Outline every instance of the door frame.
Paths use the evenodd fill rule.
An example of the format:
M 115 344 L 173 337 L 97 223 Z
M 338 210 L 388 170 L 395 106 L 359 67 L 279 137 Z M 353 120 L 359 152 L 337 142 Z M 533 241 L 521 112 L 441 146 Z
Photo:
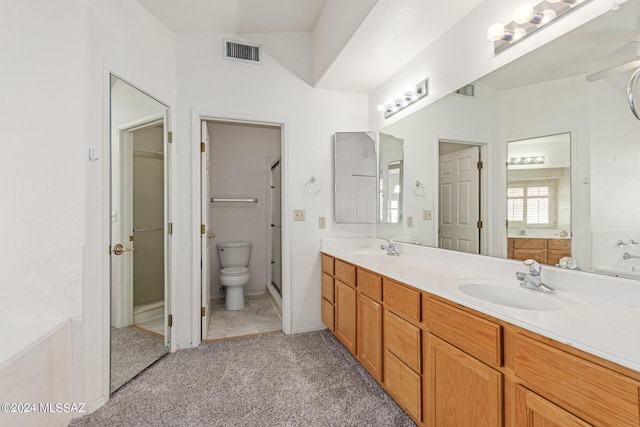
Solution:
M 192 197 L 192 302 L 192 346 L 198 346 L 201 341 L 201 288 L 200 257 L 197 255 L 201 253 L 200 233 L 200 217 L 202 196 L 200 167 L 198 167 L 201 158 L 200 143 L 200 124 L 202 120 L 245 124 L 253 124 L 279 126 L 281 130 L 281 137 L 280 158 L 282 162 L 282 213 L 292 211 L 291 200 L 286 190 L 290 172 L 286 158 L 289 151 L 288 130 L 288 118 L 276 117 L 238 113 L 232 113 L 214 110 L 192 109 L 191 125 Z M 289 335 L 292 331 L 292 321 L 291 308 L 292 304 L 291 275 L 291 235 L 292 215 L 282 215 L 283 222 L 282 245 L 282 310 L 283 332 Z
M 491 167 L 490 156 L 491 145 L 488 142 L 475 140 L 471 138 L 456 136 L 452 136 L 436 135 L 435 142 L 435 166 L 434 197 L 433 217 L 434 237 L 434 244 L 438 248 L 439 240 L 439 201 L 440 181 L 439 177 L 440 169 L 440 142 L 465 145 L 470 146 L 478 146 L 480 149 L 480 157 L 484 167 L 480 171 L 480 217 L 483 222 L 483 227 L 480 231 L 480 250 L 479 255 L 489 255 L 490 249 L 493 242 L 487 241 L 490 234 L 487 230 L 494 227 L 493 221 L 489 218 L 488 209 L 492 195 L 489 190 L 490 186 L 489 180 Z
M 165 113 L 157 113 L 134 120 L 117 126 L 119 137 L 119 161 L 122 180 L 119 183 L 119 200 L 128 199 L 131 205 L 132 170 L 133 140 L 133 132 L 160 124 L 164 124 Z M 133 324 L 133 262 L 132 257 L 128 257 L 122 261 L 122 270 L 116 267 L 117 274 L 123 279 L 120 286 L 113 287 L 113 271 L 110 279 L 112 295 L 112 302 L 111 323 L 121 327 Z M 129 214 L 126 215 L 127 220 L 124 219 L 126 211 L 119 205 L 118 214 L 122 219 L 117 233 L 124 237 L 122 228 L 132 228 L 132 224 L 128 222 Z M 111 222 L 112 230 L 115 223 Z M 165 337 L 167 332 L 165 323 Z M 167 299 L 165 294 L 165 304 Z

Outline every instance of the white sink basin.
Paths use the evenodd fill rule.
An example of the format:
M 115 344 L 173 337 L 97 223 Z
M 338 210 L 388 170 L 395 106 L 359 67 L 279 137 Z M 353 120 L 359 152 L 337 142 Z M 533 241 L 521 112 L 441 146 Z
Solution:
M 458 290 L 471 297 L 485 301 L 490 303 L 524 310 L 545 311 L 551 311 L 560 310 L 563 306 L 556 295 L 548 294 L 533 290 L 525 289 L 518 287 L 509 287 L 486 284 L 463 284 L 458 286 Z

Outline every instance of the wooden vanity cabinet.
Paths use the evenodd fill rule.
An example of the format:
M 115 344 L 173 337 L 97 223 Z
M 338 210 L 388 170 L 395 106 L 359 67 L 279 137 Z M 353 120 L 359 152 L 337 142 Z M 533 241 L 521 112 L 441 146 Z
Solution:
M 425 326 L 429 332 L 424 345 L 425 374 L 424 403 L 428 426 L 503 426 L 503 374 L 499 369 L 502 365 L 502 341 L 501 326 L 430 297 L 425 297 L 423 308 Z
M 556 265 L 561 257 L 571 256 L 571 239 L 559 239 L 509 238 L 507 246 L 507 258 L 519 260 L 533 259 L 542 264 Z
M 323 321 L 334 334 L 409 415 L 421 426 L 529 426 L 533 427 L 566 426 L 640 426 L 640 373 L 476 311 L 322 254 L 322 311 Z
M 321 318 L 322 321 L 332 333 L 334 332 L 335 320 L 335 295 L 334 272 L 334 258 L 331 257 L 325 254 L 321 254 Z
M 423 412 L 422 391 L 423 387 L 422 370 L 422 338 L 423 332 L 421 326 L 421 293 L 415 289 L 384 277 L 385 312 L 384 317 L 384 362 L 385 368 L 384 382 L 386 390 L 409 415 L 418 423 L 423 423 Z
M 357 312 L 357 355 L 358 359 L 361 363 L 379 383 L 383 383 L 383 316 L 382 293 L 382 278 L 376 274 L 357 268 L 357 299 L 358 303 Z

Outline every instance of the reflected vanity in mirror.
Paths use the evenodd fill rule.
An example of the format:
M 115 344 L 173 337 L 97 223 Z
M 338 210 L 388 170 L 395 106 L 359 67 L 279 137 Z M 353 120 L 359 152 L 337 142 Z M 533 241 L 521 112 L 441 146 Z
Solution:
M 425 185 L 418 198 L 410 191 L 403 194 L 403 216 L 414 219 L 410 228 L 405 221 L 390 233 L 386 224 L 377 224 L 377 237 L 438 247 L 441 209 L 438 180 L 438 145 L 441 140 L 461 141 L 486 147 L 488 155 L 483 160 L 486 177 L 482 182 L 482 202 L 487 208 L 481 215 L 484 235 L 479 254 L 507 258 L 520 258 L 526 255 L 555 266 L 561 257 L 570 254 L 581 270 L 640 279 L 640 259 L 623 255 L 640 256 L 640 245 L 629 245 L 640 240 L 640 198 L 636 197 L 640 182 L 638 163 L 640 156 L 640 122 L 630 113 L 627 96 L 627 87 L 632 74 L 638 66 L 640 38 L 640 0 L 628 0 L 619 7 L 540 47 L 472 83 L 474 89 L 451 94 L 384 128 L 383 132 L 392 134 L 404 141 L 404 180 L 409 183 L 419 182 Z M 551 154 L 524 151 L 528 143 L 561 136 L 566 139 L 562 163 L 551 163 Z M 545 157 L 545 165 L 505 166 L 506 158 Z M 520 244 L 527 239 L 544 241 L 544 248 L 514 248 L 516 238 Z M 548 213 L 542 211 L 548 202 Z
M 110 110 L 111 132 L 111 314 L 111 393 L 119 388 L 168 351 L 167 315 L 168 297 L 167 260 L 168 256 L 167 209 L 168 194 L 167 177 L 168 166 L 167 133 L 168 110 L 167 106 L 119 78 L 111 74 Z
M 335 150 L 335 223 L 376 223 L 396 225 L 402 222 L 403 184 L 403 141 L 393 136 L 374 132 L 337 132 L 335 136 L 334 144 Z
M 508 258 L 520 260 L 533 259 L 544 264 L 556 265 L 562 257 L 571 257 L 571 164 L 570 133 L 507 142 L 507 200 Z

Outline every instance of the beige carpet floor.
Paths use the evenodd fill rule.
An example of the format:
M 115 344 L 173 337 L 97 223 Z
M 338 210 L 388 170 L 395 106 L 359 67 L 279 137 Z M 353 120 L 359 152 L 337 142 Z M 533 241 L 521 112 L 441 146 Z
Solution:
M 407 415 L 339 342 L 327 330 L 293 335 L 270 334 L 217 341 L 167 355 L 115 392 L 106 405 L 95 412 L 72 421 L 71 426 L 393 426 L 415 426 Z

